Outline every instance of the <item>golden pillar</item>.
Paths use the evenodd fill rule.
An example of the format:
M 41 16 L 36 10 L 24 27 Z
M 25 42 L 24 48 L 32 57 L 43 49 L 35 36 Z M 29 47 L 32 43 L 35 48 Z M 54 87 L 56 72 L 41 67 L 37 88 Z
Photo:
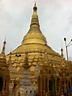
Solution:
M 57 78 L 55 78 L 55 92 L 57 92 Z
M 45 93 L 46 89 L 46 76 L 44 74 L 43 80 L 44 78 L 43 82 L 44 80 L 44 86 L 43 90 Z
M 43 90 L 43 96 L 45 96 L 46 90 L 46 75 L 44 73 L 43 78 L 43 82 L 42 86 L 44 83 Z
M 3 77 L 3 85 L 2 90 L 2 94 L 5 95 L 5 82 L 6 78 Z
M 40 95 L 40 74 L 38 77 L 38 95 Z
M 40 96 L 42 96 L 43 92 L 43 85 L 42 87 L 43 83 L 42 81 L 43 79 L 42 75 L 40 78 Z
M 46 74 L 46 93 L 48 90 L 49 84 L 48 80 L 48 76 Z
M 40 74 L 38 77 L 38 95 L 41 96 L 42 96 L 42 76 Z
M 3 84 L 2 91 L 5 91 L 5 83 L 6 79 L 4 77 L 3 80 Z
M 60 86 L 61 82 L 59 78 L 57 84 L 57 93 L 60 94 L 61 88 L 61 84 Z
M 50 96 L 49 84 L 49 77 L 47 75 L 47 90 L 48 96 Z
M 5 83 L 6 87 L 5 89 L 7 94 L 9 94 L 9 78 L 7 78 Z
M 64 92 L 68 91 L 67 90 L 67 85 L 65 79 L 64 81 Z

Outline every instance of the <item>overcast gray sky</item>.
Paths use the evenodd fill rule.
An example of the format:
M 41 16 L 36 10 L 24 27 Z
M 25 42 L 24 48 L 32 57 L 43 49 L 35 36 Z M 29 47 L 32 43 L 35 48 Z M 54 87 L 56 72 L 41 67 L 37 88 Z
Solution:
M 33 14 L 33 8 L 32 10 L 35 1 L 36 1 L 38 10 L 37 11 L 39 18 L 40 28 L 42 32 L 46 38 L 47 41 L 49 46 L 51 46 L 52 49 L 57 52 L 60 53 L 60 51 L 61 45 L 64 49 L 64 56 L 65 54 L 65 47 L 63 39 L 65 36 L 67 39 L 67 43 L 69 42 L 72 37 L 72 0 L 0 0 L 0 51 L 1 53 L 2 44 L 5 38 L 6 35 L 6 43 L 7 41 L 6 48 L 6 53 L 8 53 L 14 49 L 21 44 L 22 40 L 24 35 L 28 32 L 31 20 L 32 12 Z M 71 46 L 69 47 L 68 48 L 69 58 L 72 59 L 72 46 Z

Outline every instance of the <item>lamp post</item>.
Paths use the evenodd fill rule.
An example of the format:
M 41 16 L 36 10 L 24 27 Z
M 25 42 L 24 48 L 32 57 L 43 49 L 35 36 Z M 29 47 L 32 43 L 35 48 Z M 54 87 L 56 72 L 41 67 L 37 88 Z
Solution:
M 71 44 L 72 40 L 72 38 L 68 44 L 66 42 L 66 38 L 64 38 L 66 50 L 67 62 L 68 60 L 68 47 L 72 45 L 72 42 Z

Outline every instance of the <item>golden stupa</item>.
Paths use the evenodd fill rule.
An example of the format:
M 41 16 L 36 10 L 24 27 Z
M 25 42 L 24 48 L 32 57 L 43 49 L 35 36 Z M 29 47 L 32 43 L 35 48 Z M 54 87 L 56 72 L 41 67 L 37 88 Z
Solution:
M 67 84 L 68 81 L 70 85 L 69 77 L 70 79 L 70 75 L 66 75 L 64 74 L 69 74 L 70 70 L 69 63 L 62 57 L 63 56 L 63 52 L 62 52 L 62 56 L 52 50 L 52 48 L 48 45 L 47 44 L 46 38 L 45 38 L 40 29 L 39 21 L 38 19 L 36 3 L 35 4 L 33 8 L 33 13 L 31 21 L 30 28 L 28 32 L 24 37 L 22 42 L 20 46 L 19 46 L 9 54 L 6 57 L 7 61 L 9 65 L 10 75 L 11 87 L 12 92 L 14 92 L 14 96 L 18 96 L 17 94 L 21 91 L 19 91 L 20 89 L 24 90 L 24 95 L 26 94 L 26 96 L 52 96 L 59 96 L 55 94 L 57 93 L 55 92 L 61 92 L 61 88 L 63 92 L 65 92 L 68 85 Z M 44 94 L 48 94 L 51 93 L 51 95 L 42 95 Z M 32 95 L 27 95 L 28 94 L 34 94 Z M 15 85 L 15 82 L 19 82 L 17 83 Z M 35 95 L 38 94 L 40 95 Z M 66 69 L 66 73 L 65 71 Z M 18 77 L 18 81 L 17 79 Z
M 46 38 L 45 38 L 40 29 L 40 27 L 37 13 L 37 8 L 35 3 L 35 7 L 34 5 L 33 10 L 34 12 L 33 13 L 31 22 L 29 31 L 28 32 L 24 37 L 21 45 L 16 48 L 16 49 L 11 52 L 11 56 L 12 54 L 14 58 L 14 54 L 18 53 L 18 54 L 22 55 L 21 54 L 23 55 L 25 52 L 32 53 L 36 53 L 34 54 L 39 53 L 43 53 L 43 55 L 46 51 L 47 53 L 49 58 L 51 59 L 52 57 L 59 58 L 55 60 L 60 60 L 60 58 L 61 58 L 59 54 L 52 50 L 50 46 L 48 45 L 47 44 Z
M 5 40 L 4 42 L 1 54 L 0 55 L 0 96 L 5 95 L 5 96 L 9 96 L 9 79 L 10 81 L 9 73 L 8 66 L 6 62 L 5 50 L 5 46 L 6 42 Z

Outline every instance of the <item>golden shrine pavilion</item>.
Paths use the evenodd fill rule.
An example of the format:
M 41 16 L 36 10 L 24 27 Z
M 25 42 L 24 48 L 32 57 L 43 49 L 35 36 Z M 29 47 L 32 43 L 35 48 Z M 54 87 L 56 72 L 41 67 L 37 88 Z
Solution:
M 66 93 L 68 89 L 72 88 L 72 69 L 71 71 L 72 66 L 72 62 L 68 61 L 63 58 L 63 50 L 61 50 L 61 55 L 60 55 L 54 51 L 52 49 L 47 43 L 46 39 L 42 33 L 40 29 L 40 27 L 38 17 L 36 3 L 33 8 L 33 13 L 31 21 L 30 28 L 28 32 L 24 37 L 22 42 L 20 46 L 19 46 L 14 50 L 7 55 L 6 57 L 6 61 L 9 66 L 10 79 L 9 86 L 9 96 L 60 96 Z M 2 80 L 1 74 L 0 76 L 1 80 Z M 4 75 L 3 77 L 5 77 Z M 4 63 L 5 65 L 5 62 Z M 2 89 L 1 90 L 2 92 Z
M 5 46 L 6 42 L 4 40 L 4 42 L 1 54 L 0 55 L 0 96 L 9 96 L 9 83 L 10 79 L 9 75 L 8 64 L 6 62 L 5 50 Z

